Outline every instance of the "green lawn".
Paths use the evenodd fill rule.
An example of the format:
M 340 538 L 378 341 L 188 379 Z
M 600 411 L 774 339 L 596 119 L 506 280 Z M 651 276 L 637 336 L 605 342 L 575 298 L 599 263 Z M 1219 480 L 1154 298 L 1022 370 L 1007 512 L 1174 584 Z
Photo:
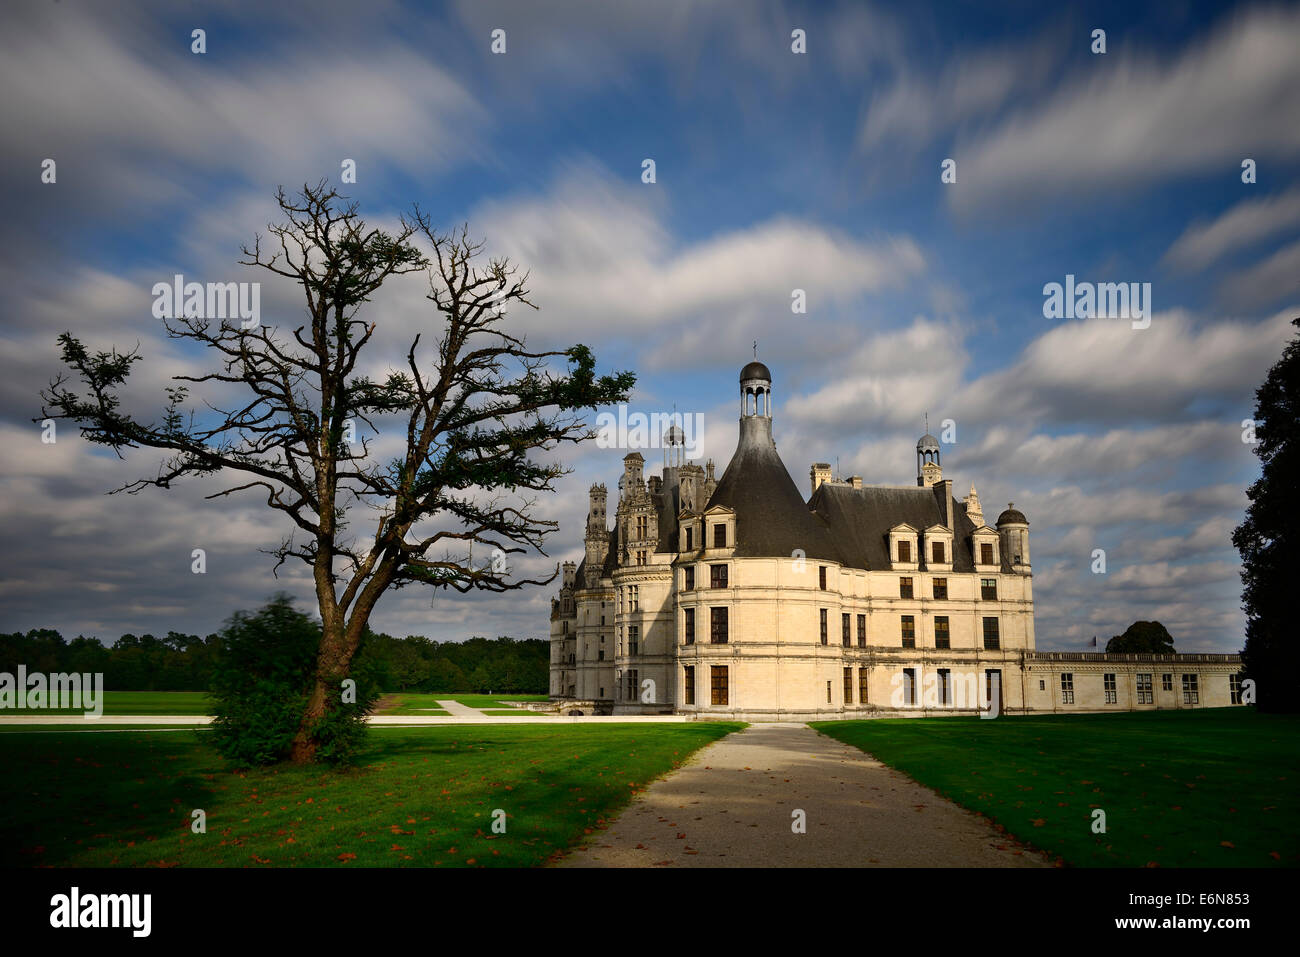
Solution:
M 639 790 L 686 759 L 689 753 L 743 726 L 711 722 L 667 725 L 442 726 L 373 729 L 359 767 L 349 771 L 288 767 L 237 773 L 227 770 L 200 730 L 156 733 L 12 733 L 0 737 L 0 866 L 529 866 L 543 863 L 603 824 Z M 207 834 L 190 833 L 191 809 L 207 812 Z M 507 834 L 492 833 L 492 810 L 505 811 Z
M 453 700 L 469 707 L 482 710 L 490 709 L 495 713 L 530 713 L 524 710 L 505 707 L 500 703 L 507 701 L 545 701 L 549 700 L 547 695 L 485 695 L 461 693 L 396 693 L 396 702 L 375 713 L 389 715 L 445 715 L 449 713 L 444 710 L 438 709 L 437 702 L 441 700 Z
M 1011 716 L 993 720 L 974 718 L 889 719 L 815 723 L 814 729 L 869 753 L 967 808 L 982 813 L 1022 840 L 1079 866 L 1296 866 L 1300 861 L 1300 747 L 1300 716 L 1261 715 L 1249 708 L 1095 715 Z M 1092 810 L 1105 810 L 1107 832 L 1094 835 Z
M 206 692 L 147 692 L 105 691 L 103 713 L 107 715 L 206 715 L 211 713 L 211 702 Z M 6 708 L 0 710 L 0 717 L 11 715 L 72 714 L 81 714 L 83 709 L 20 709 Z

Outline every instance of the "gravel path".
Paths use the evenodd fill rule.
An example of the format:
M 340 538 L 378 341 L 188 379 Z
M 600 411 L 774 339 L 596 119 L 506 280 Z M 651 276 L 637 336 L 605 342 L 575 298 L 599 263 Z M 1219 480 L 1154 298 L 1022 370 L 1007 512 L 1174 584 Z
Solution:
M 701 867 L 862 867 L 867 866 L 1050 867 L 1046 858 L 1021 846 L 980 817 L 961 808 L 856 749 L 826 737 L 801 724 L 756 724 L 699 750 L 682 768 L 648 786 L 616 820 L 558 863 L 562 867 L 696 866 Z M 792 832 L 796 808 L 806 813 L 806 834 Z

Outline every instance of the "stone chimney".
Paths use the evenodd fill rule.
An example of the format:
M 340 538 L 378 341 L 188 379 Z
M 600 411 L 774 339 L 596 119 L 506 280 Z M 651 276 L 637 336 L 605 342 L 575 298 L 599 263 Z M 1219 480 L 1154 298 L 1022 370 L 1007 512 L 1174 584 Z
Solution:
M 950 531 L 955 531 L 955 521 L 952 488 L 953 483 L 951 479 L 937 481 L 933 487 L 939 502 L 941 512 L 944 516 L 944 524 Z
M 815 493 L 820 485 L 830 482 L 831 478 L 831 466 L 827 463 L 814 463 L 810 469 L 811 492 Z

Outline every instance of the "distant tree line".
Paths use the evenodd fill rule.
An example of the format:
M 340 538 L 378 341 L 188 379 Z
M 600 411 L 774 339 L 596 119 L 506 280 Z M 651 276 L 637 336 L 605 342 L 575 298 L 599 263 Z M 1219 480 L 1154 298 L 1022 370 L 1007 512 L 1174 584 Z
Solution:
M 124 634 L 110 646 L 95 638 L 79 636 L 68 641 L 55 629 L 34 629 L 24 633 L 0 633 L 0 671 L 15 674 L 20 664 L 30 672 L 103 673 L 107 690 L 158 691 L 207 691 L 212 687 L 214 664 L 224 645 L 223 633 L 202 637 L 171 631 L 165 636 Z M 549 640 L 498 638 L 475 637 L 463 642 L 438 641 L 419 636 L 397 638 L 381 633 L 367 633 L 357 662 L 383 691 L 543 694 L 548 692 Z

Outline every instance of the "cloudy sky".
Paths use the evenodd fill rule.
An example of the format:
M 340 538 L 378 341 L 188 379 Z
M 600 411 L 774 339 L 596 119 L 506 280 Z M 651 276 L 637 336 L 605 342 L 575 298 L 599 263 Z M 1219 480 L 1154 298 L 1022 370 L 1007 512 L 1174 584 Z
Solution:
M 1254 393 L 1300 316 L 1300 7 L 1171 3 L 1145 14 L 1124 3 L 885 8 L 861 3 L 451 3 L 432 13 L 399 2 L 98 4 L 12 0 L 0 16 L 0 158 L 4 179 L 0 409 L 3 549 L 0 553 L 0 630 L 57 627 L 67 636 L 210 631 L 280 587 L 309 598 L 305 568 L 273 569 L 267 555 L 288 529 L 256 500 L 204 500 L 218 486 L 206 480 L 132 496 L 104 493 L 157 468 L 157 455 L 95 453 L 68 428 L 42 444 L 38 392 L 58 370 L 55 335 L 69 329 L 94 346 L 139 344 L 147 360 L 129 382 L 128 407 L 151 415 L 170 375 L 209 368 L 207 358 L 161 336 L 149 291 L 178 272 L 195 281 L 265 280 L 236 265 L 240 246 L 275 217 L 274 188 L 338 176 L 344 159 L 356 161 L 357 183 L 346 188 L 371 220 L 390 223 L 416 200 L 446 227 L 460 222 L 530 270 L 537 310 L 510 319 L 537 347 L 592 346 L 602 367 L 638 373 L 632 410 L 700 413 L 705 426 L 701 453 L 724 466 L 736 442 L 737 370 L 757 351 L 774 371 L 777 446 L 801 489 L 811 461 L 830 461 L 874 484 L 911 484 L 923 421 L 956 423 L 942 461 L 961 494 L 975 484 L 990 516 L 1012 501 L 1030 517 L 1040 649 L 1077 649 L 1143 618 L 1164 621 L 1183 651 L 1240 649 L 1239 563 L 1229 540 L 1259 467 L 1241 433 Z M 372 623 L 383 631 L 456 640 L 476 634 L 546 635 L 549 591 L 463 598 L 407 589 L 385 598 Z M 622 452 L 590 447 L 565 452 L 573 472 L 540 507 L 562 530 L 524 572 L 579 558 L 588 484 L 616 482 Z M 1071 275 L 1081 281 L 1151 283 L 1150 327 L 1119 318 L 1045 319 L 1043 287 Z M 400 362 L 411 333 L 430 324 L 419 279 L 393 283 L 369 308 L 379 327 L 372 368 Z M 263 283 L 263 322 L 296 324 L 303 314 L 296 290 Z M 193 548 L 207 550 L 207 574 L 191 574 Z M 793 289 L 806 291 L 807 314 L 791 312 Z M 1106 550 L 1107 574 L 1091 573 L 1095 548 Z M 193 29 L 206 30 L 206 53 L 191 52 Z M 790 50 L 794 29 L 806 31 L 806 54 Z M 1106 30 L 1106 53 L 1092 53 L 1094 30 Z M 53 158 L 57 181 L 42 183 L 42 161 Z M 1256 182 L 1242 183 L 1244 159 L 1255 161 Z M 944 160 L 955 160 L 956 182 L 941 181 Z M 656 182 L 642 182 L 643 160 L 655 161 Z M 490 51 L 496 29 L 505 30 L 506 52 Z

